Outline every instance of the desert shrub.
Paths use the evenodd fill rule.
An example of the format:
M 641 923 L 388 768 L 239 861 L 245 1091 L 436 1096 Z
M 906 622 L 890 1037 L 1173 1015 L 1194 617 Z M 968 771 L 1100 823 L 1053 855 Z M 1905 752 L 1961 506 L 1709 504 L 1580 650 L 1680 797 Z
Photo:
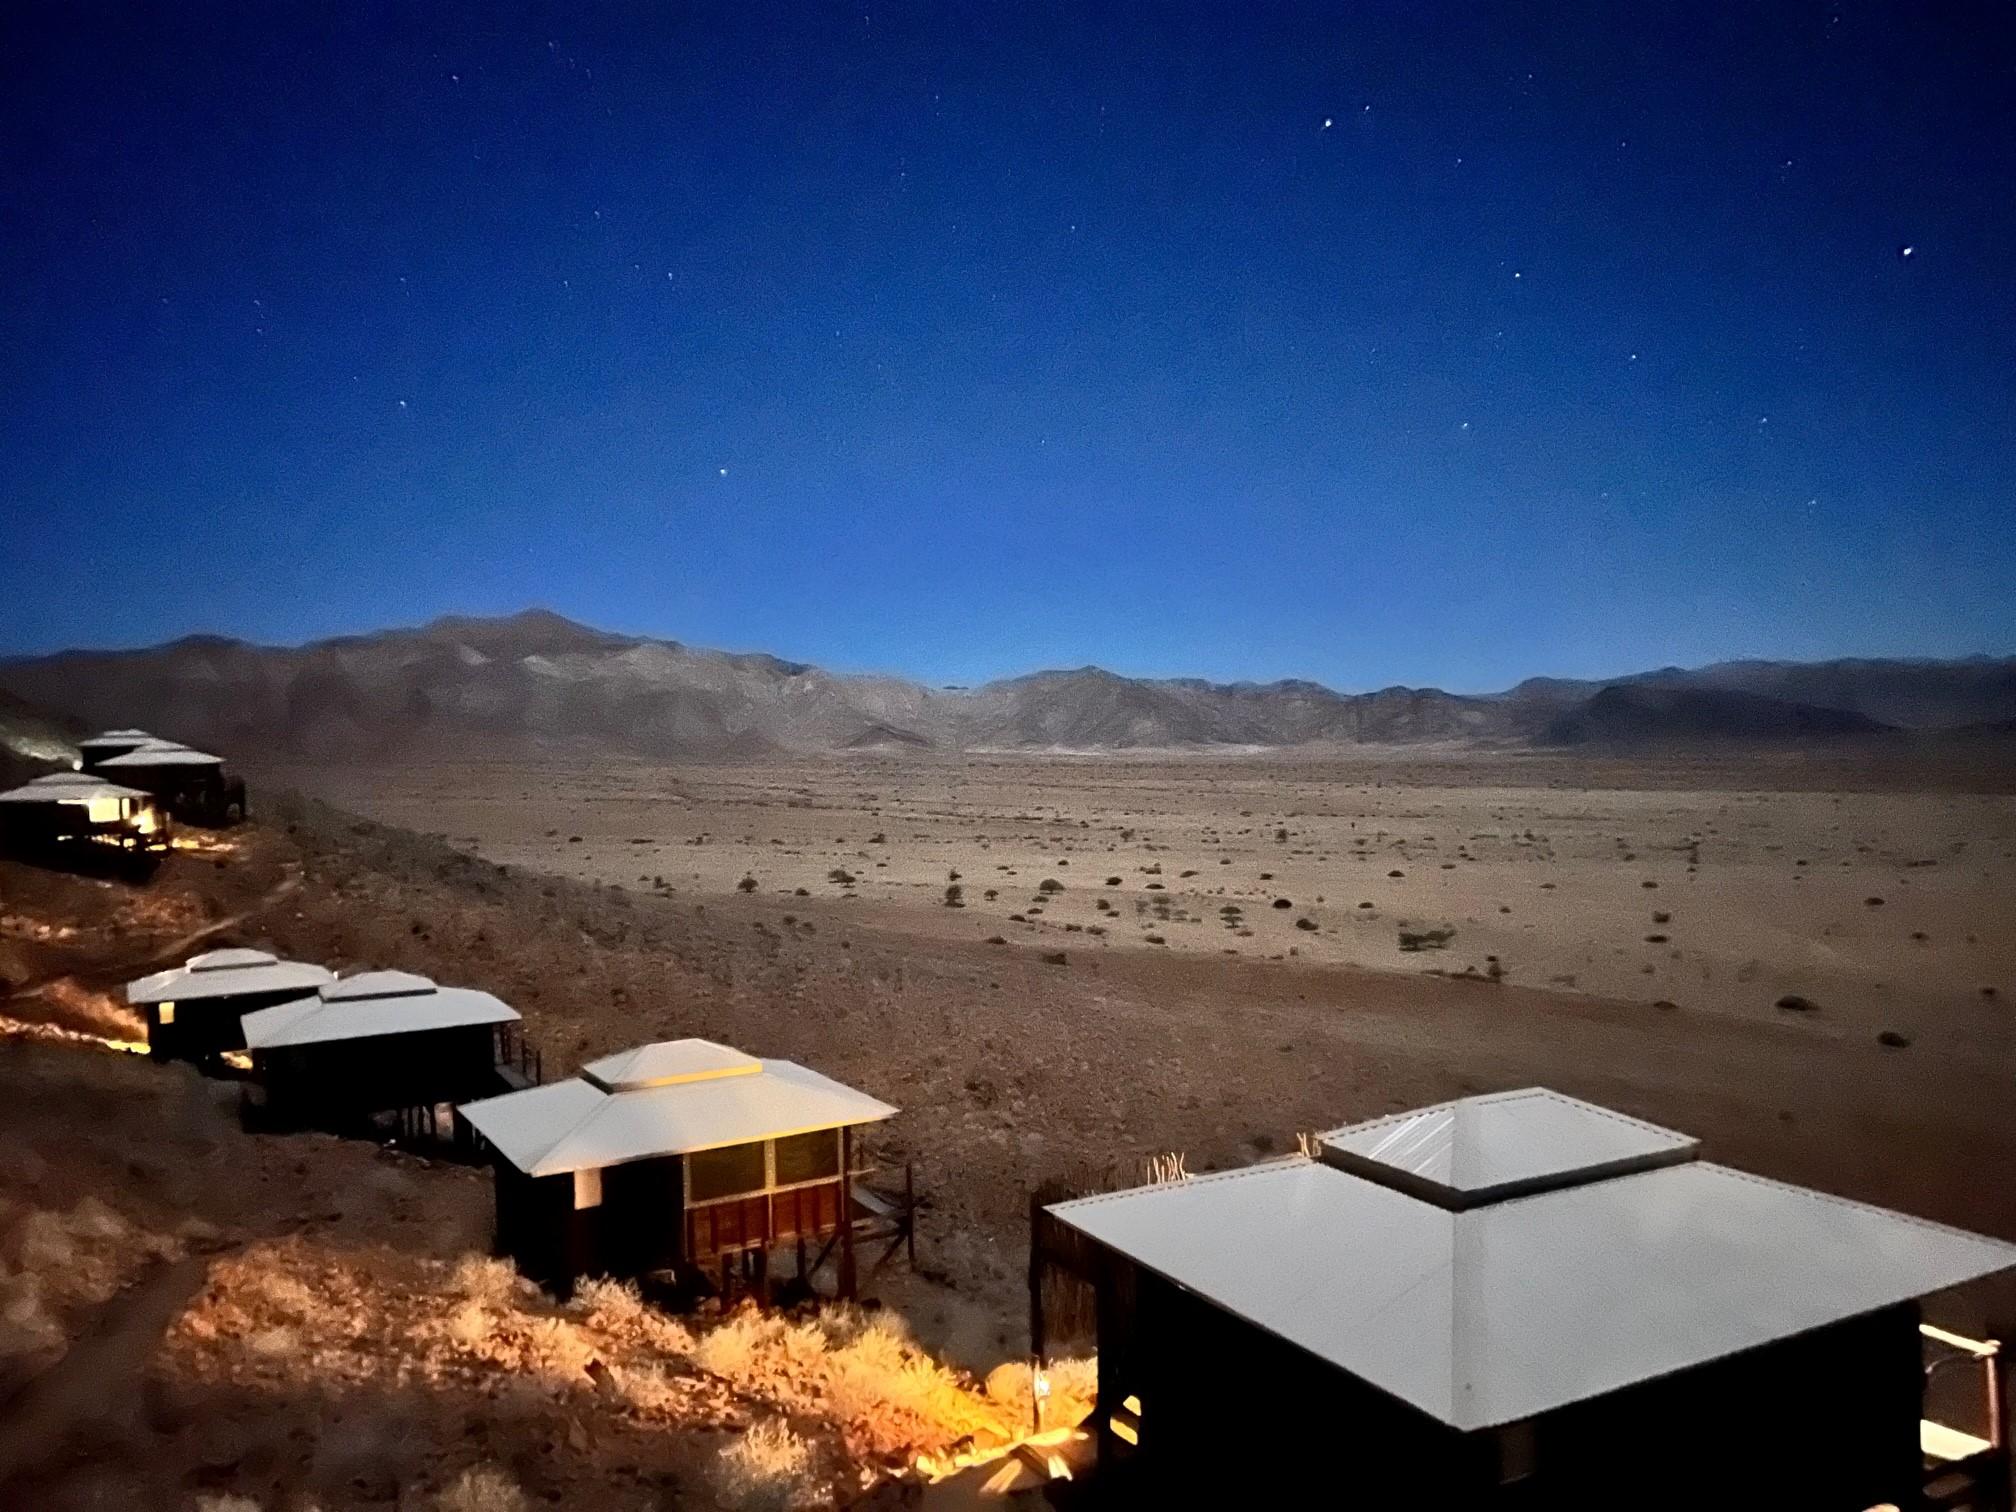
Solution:
M 1813 1000 L 1797 994 L 1786 994 L 1776 1000 L 1774 1006 L 1781 1010 L 1795 1012 L 1812 1012 L 1817 1010 L 1818 1006 Z
M 818 1497 L 812 1473 L 812 1446 L 779 1417 L 761 1420 L 722 1448 L 709 1473 L 719 1504 L 759 1512 L 783 1512 L 814 1504 Z
M 845 886 L 853 885 L 857 880 L 855 876 L 844 869 L 836 867 L 829 871 L 827 875 L 827 880 L 835 884 Z
M 1300 930 L 1312 932 L 1316 931 L 1319 927 L 1313 919 L 1306 917 L 1296 920 L 1296 927 Z
M 449 1317 L 447 1331 L 452 1340 L 469 1348 L 476 1348 L 490 1337 L 493 1327 L 490 1315 L 479 1301 L 470 1300 L 462 1302 Z
M 1046 878 L 1039 885 L 1039 891 L 1048 894 L 1053 894 L 1064 890 L 1064 884 L 1054 878 Z
M 1444 948 L 1455 933 L 1454 929 L 1447 927 L 1413 932 L 1402 929 L 1398 933 L 1399 949 L 1404 952 L 1416 952 Z
M 946 886 L 944 897 L 944 905 L 949 908 L 958 908 L 963 907 L 963 889 L 957 882 Z
M 738 891 L 745 893 L 753 893 L 759 884 L 753 876 L 746 875 L 736 883 Z
M 510 1262 L 498 1258 L 470 1253 L 462 1256 L 456 1263 L 450 1277 L 450 1289 L 458 1296 L 490 1307 L 502 1309 L 510 1306 L 521 1287 L 521 1279 Z
M 436 1501 L 437 1512 L 531 1512 L 531 1503 L 526 1494 L 510 1476 L 492 1466 L 477 1466 L 465 1470 L 455 1482 L 440 1494 Z

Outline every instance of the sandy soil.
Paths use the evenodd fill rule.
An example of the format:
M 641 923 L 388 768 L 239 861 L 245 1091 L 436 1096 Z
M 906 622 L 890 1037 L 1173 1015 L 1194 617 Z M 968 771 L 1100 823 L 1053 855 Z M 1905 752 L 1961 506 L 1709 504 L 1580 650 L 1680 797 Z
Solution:
M 1821 1005 L 1810 1031 L 1851 1036 L 1897 1031 L 1929 1050 L 2004 1048 L 2016 973 L 2016 934 L 2002 926 L 2016 888 L 2016 801 L 2004 793 L 1963 790 L 1952 768 L 1896 772 L 1767 758 L 1635 764 L 1507 756 L 1422 762 L 1298 763 L 1281 759 L 1164 761 L 977 758 L 956 763 L 816 763 L 734 768 L 452 766 L 412 772 L 389 768 L 284 773 L 348 807 L 440 836 L 490 858 L 571 877 L 684 897 L 727 898 L 741 885 L 764 897 L 851 901 L 862 921 L 955 941 L 988 940 L 1106 953 L 1136 948 L 1404 972 L 1465 973 L 1753 1022 L 1773 1021 L 1788 993 Z M 1947 790 L 1896 791 L 1899 780 Z

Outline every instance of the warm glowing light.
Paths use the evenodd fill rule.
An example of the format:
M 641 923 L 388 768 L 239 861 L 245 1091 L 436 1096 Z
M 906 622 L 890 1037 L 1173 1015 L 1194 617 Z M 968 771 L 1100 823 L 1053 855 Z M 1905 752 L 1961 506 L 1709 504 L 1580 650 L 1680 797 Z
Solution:
M 235 1070 L 249 1073 L 253 1068 L 252 1058 L 248 1051 L 228 1050 L 221 1052 L 221 1058 L 225 1064 Z
M 164 1026 L 172 1025 L 175 1021 L 176 1005 L 174 1001 L 163 1001 L 158 1005 L 159 1011 L 159 1022 Z
M 1046 1459 L 1046 1468 L 1051 1478 L 1068 1480 L 1073 1479 L 1069 1467 L 1061 1456 L 1051 1452 Z
M 1119 1416 L 1115 1415 L 1109 1418 L 1109 1428 L 1116 1437 L 1131 1445 L 1138 1445 L 1139 1440 L 1137 1431 L 1134 1426 Z
M 1139 1396 L 1130 1394 L 1123 1399 L 1122 1405 L 1123 1409 L 1138 1418 L 1143 1413 Z
M 1971 1458 L 1993 1448 L 1991 1441 L 1928 1419 L 1921 1419 L 1920 1430 L 1921 1451 L 1926 1458 L 1951 1463 Z

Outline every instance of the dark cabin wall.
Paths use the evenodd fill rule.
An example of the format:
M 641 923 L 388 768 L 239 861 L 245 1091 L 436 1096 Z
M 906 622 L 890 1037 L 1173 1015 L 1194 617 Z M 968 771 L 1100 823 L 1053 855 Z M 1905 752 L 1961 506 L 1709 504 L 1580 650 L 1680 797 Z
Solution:
M 1495 1481 L 1489 1451 L 1419 1412 L 1347 1376 L 1301 1349 L 1227 1313 L 1160 1277 L 1113 1256 L 1096 1283 L 1099 1313 L 1099 1489 L 1122 1505 L 1165 1506 L 1199 1505 L 1451 1508 L 1478 1505 Z M 1129 1446 L 1112 1433 L 1111 1421 L 1131 1394 L 1140 1400 L 1139 1446 Z
M 838 1232 L 844 1210 L 840 1135 L 838 1130 L 710 1151 L 695 1157 L 666 1156 L 602 1168 L 599 1204 L 576 1210 L 574 1176 L 530 1178 L 500 1157 L 496 1160 L 498 1252 L 513 1257 L 528 1276 L 562 1288 L 588 1274 L 627 1277 L 692 1266 L 711 1269 L 726 1256 L 804 1241 L 814 1246 Z
M 522 1173 L 500 1157 L 495 1161 L 496 1253 L 513 1260 L 522 1273 L 565 1294 L 577 1277 L 601 1273 L 601 1210 L 574 1208 L 574 1180 L 571 1173 L 535 1178 Z
M 1923 1393 L 1922 1349 L 1915 1303 L 1820 1329 L 1558 1411 L 1532 1425 L 1532 1483 L 1504 1499 L 1507 1509 L 1611 1506 L 1623 1491 L 1633 1505 L 1646 1507 L 1763 1506 L 1854 1512 L 1885 1503 L 1910 1507 L 1922 1477 L 1918 1432 Z
M 147 1019 L 150 1054 L 156 1060 L 195 1060 L 227 1050 L 245 1049 L 242 1015 L 311 995 L 314 989 L 296 988 L 277 991 L 175 1001 L 174 1023 L 162 1025 L 159 1004 L 142 1005 L 141 1011 Z
M 469 1101 L 504 1090 L 495 1068 L 493 1025 L 480 1024 L 282 1048 L 255 1053 L 255 1072 L 265 1088 L 268 1111 L 277 1118 L 311 1122 L 339 1120 L 397 1108 Z
M 1179 1505 L 1200 1498 L 1238 1498 L 1244 1505 L 1486 1508 L 1496 1512 L 1562 1512 L 1768 1506 L 1808 1512 L 1856 1512 L 1885 1502 L 1913 1506 L 1919 1472 L 1917 1433 L 1922 1381 L 1915 1306 L 1890 1309 L 1562 1410 L 1531 1424 L 1463 1435 L 1309 1354 L 1107 1251 L 1098 1266 L 1100 1488 L 1124 1505 Z M 1110 1426 L 1129 1394 L 1139 1397 L 1138 1447 L 1120 1441 Z

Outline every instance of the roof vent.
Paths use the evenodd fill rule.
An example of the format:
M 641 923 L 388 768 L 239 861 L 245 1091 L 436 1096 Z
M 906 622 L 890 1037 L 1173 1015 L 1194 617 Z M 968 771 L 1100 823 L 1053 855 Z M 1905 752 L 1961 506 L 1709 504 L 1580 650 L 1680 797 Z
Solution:
M 581 1078 L 612 1094 L 757 1073 L 762 1070 L 762 1062 L 737 1050 L 704 1039 L 692 1038 L 655 1043 L 598 1058 L 582 1067 Z
M 415 974 L 397 971 L 370 971 L 328 984 L 320 990 L 320 996 L 326 1002 L 370 1000 L 431 994 L 437 991 L 437 985 L 429 979 Z
M 1467 1098 L 1336 1130 L 1322 1137 L 1321 1157 L 1329 1165 L 1447 1209 L 1461 1211 L 1513 1198 L 1684 1162 L 1698 1155 L 1698 1140 L 1543 1088 Z

